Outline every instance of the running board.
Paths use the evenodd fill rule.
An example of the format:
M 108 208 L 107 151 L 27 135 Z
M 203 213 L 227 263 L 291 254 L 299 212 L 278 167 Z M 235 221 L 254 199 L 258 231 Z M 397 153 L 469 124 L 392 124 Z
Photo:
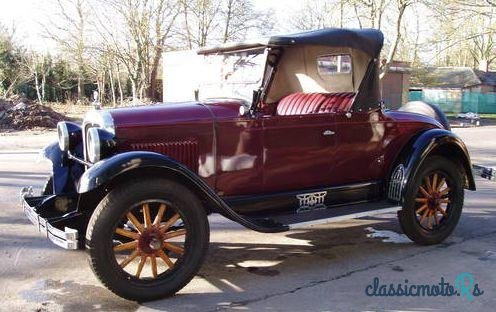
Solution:
M 297 213 L 275 214 L 263 216 L 257 216 L 257 218 L 253 218 L 253 222 L 265 224 L 272 224 L 285 225 L 288 229 L 292 229 L 314 225 L 334 222 L 365 217 L 371 216 L 379 214 L 395 212 L 401 210 L 401 206 L 397 206 L 389 202 L 381 201 L 382 202 L 363 203 L 334 207 L 329 207 L 322 209 L 315 210 L 307 212 Z

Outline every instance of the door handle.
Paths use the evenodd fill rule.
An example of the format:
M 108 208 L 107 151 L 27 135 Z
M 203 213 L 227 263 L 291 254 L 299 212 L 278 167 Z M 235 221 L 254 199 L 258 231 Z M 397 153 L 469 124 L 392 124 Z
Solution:
M 322 134 L 325 136 L 331 136 L 335 134 L 335 132 L 330 130 L 325 130 Z

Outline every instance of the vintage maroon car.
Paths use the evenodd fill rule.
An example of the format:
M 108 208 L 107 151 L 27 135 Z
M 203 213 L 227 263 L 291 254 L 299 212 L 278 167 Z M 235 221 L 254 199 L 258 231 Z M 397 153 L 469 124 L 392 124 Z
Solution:
M 190 281 L 199 269 L 209 245 L 208 213 L 218 213 L 252 230 L 269 233 L 285 231 L 310 224 L 398 211 L 399 222 L 406 235 L 418 244 L 437 244 L 452 233 L 460 217 L 464 199 L 464 189 L 476 190 L 469 156 L 463 142 L 451 131 L 444 115 L 435 107 L 422 103 L 411 103 L 396 111 L 383 109 L 379 87 L 378 60 L 383 43 L 383 34 L 376 30 L 325 29 L 291 35 L 271 37 L 267 42 L 221 46 L 200 51 L 201 55 L 247 55 L 263 52 L 266 57 L 263 75 L 251 101 L 227 98 L 90 111 L 81 126 L 68 122 L 58 123 L 58 142 L 46 148 L 45 155 L 53 162 L 53 174 L 40 196 L 33 196 L 31 189 L 23 190 L 23 208 L 30 220 L 56 244 L 68 249 L 87 248 L 94 273 L 111 291 L 125 298 L 142 301 L 173 295 Z

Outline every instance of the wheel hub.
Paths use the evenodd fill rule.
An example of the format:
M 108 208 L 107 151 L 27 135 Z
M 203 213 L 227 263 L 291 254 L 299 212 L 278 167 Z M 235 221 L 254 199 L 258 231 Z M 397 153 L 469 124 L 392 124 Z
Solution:
M 162 242 L 159 239 L 153 238 L 149 245 L 151 249 L 155 251 L 160 250 L 162 246 Z
M 435 172 L 423 178 L 423 184 L 419 186 L 419 187 L 415 201 L 417 205 L 415 209 L 416 213 L 419 217 L 418 222 L 427 229 L 432 230 L 441 223 L 443 218 L 447 216 L 446 210 L 447 206 L 443 207 L 444 204 L 449 205 L 450 201 L 449 197 L 450 193 L 449 183 L 446 181 L 446 177 Z
M 161 232 L 158 227 L 153 226 L 153 227 L 145 229 L 139 237 L 138 242 L 138 248 L 144 253 L 148 255 L 153 255 L 157 251 L 162 249 L 162 243 L 164 238 Z
M 438 193 L 432 193 L 428 199 L 427 204 L 428 202 L 428 208 L 431 210 L 437 210 L 440 204 L 440 199 L 441 199 Z
M 159 277 L 159 267 L 157 264 L 157 259 L 161 259 L 167 267 L 166 270 L 174 267 L 175 263 L 170 257 L 171 253 L 177 259 L 184 255 L 184 247 L 177 242 L 170 241 L 171 238 L 184 236 L 184 241 L 186 241 L 187 230 L 183 228 L 172 227 L 181 217 L 178 211 L 163 221 L 163 218 L 167 207 L 164 203 L 160 203 L 155 218 L 151 217 L 149 203 L 144 203 L 141 210 L 143 223 L 141 223 L 131 210 L 127 213 L 126 217 L 133 227 L 116 228 L 115 235 L 126 237 L 133 240 L 113 246 L 116 257 L 118 252 L 127 252 L 126 258 L 118 264 L 123 269 L 136 259 L 140 259 L 134 277 L 140 278 L 144 266 L 149 262 L 153 278 Z

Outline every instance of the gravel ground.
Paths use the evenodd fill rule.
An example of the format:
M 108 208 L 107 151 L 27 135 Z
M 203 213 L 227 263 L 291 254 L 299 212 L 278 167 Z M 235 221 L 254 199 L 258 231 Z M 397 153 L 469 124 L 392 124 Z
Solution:
M 250 231 L 217 216 L 211 217 L 211 245 L 208 255 L 199 275 L 175 297 L 141 305 L 118 298 L 101 286 L 89 269 L 84 251 L 64 251 L 45 240 L 21 213 L 18 202 L 18 190 L 25 185 L 41 186 L 50 168 L 48 163 L 36 163 L 37 149 L 56 138 L 54 132 L 24 132 L 20 134 L 0 135 L 0 275 L 1 311 L 187 311 L 245 310 L 250 311 L 347 311 L 370 310 L 435 311 L 493 311 L 496 304 L 496 183 L 477 179 L 477 192 L 466 192 L 466 203 L 460 223 L 451 237 L 441 245 L 424 247 L 412 244 L 402 236 L 396 218 L 392 214 L 319 226 L 285 233 L 267 235 Z M 442 277 L 453 285 L 457 275 L 463 272 L 471 273 L 484 293 L 470 302 L 466 297 L 368 297 L 365 288 L 377 277 L 383 283 L 438 284 Z M 474 162 L 496 166 L 496 127 L 454 129 L 468 144 Z

